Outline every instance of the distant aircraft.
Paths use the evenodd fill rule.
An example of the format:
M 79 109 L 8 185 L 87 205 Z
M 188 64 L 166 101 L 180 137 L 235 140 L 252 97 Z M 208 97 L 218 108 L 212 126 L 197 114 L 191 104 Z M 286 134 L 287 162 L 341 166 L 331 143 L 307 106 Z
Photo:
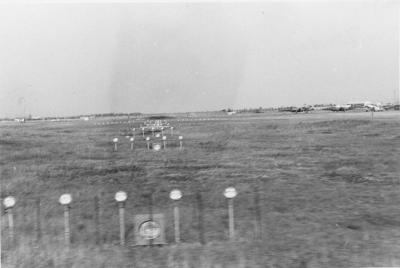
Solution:
M 344 112 L 351 109 L 351 105 L 337 105 L 327 108 L 327 110 L 335 111 L 336 112 L 340 111 L 344 111 Z
M 305 112 L 307 113 L 315 109 L 310 105 L 306 106 L 306 105 L 302 107 L 293 107 L 295 106 L 280 108 L 279 111 L 288 112 L 295 112 L 293 113 Z
M 378 112 L 383 111 L 385 110 L 380 103 L 376 104 L 377 105 L 373 104 L 367 103 L 365 104 L 366 112 L 370 111 L 374 112 Z

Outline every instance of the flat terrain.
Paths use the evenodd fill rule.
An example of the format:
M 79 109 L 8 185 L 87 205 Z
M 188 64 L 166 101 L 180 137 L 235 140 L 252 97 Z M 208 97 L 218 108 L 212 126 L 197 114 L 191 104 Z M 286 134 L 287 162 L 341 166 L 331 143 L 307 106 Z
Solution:
M 226 116 L 218 113 L 208 117 L 197 113 L 190 118 L 177 117 L 167 121 L 175 128 L 173 137 L 166 131 L 168 137 L 167 150 L 148 152 L 140 131 L 136 132 L 133 152 L 125 136 L 132 133 L 130 129 L 144 123 L 141 118 L 127 125 L 127 118 L 99 119 L 88 121 L 16 123 L 0 123 L 0 136 L 1 198 L 11 195 L 16 197 L 17 203 L 14 209 L 17 245 L 12 248 L 7 238 L 7 220 L 3 209 L 1 222 L 2 236 L 2 262 L 5 267 L 250 267 L 331 267 L 400 266 L 400 112 L 375 113 L 373 121 L 370 113 L 359 112 L 291 114 L 293 113 L 271 113 Z M 153 211 L 165 213 L 166 219 L 166 238 L 169 245 L 163 247 L 139 248 L 133 246 L 133 218 L 136 213 L 147 213 L 149 205 L 147 194 L 153 193 Z M 167 194 L 174 188 L 179 188 L 184 194 L 179 204 L 182 218 L 182 247 L 173 246 L 172 203 Z M 63 209 L 58 203 L 59 196 L 67 192 L 72 193 L 71 218 L 73 247 L 65 252 L 63 245 Z M 126 207 L 127 247 L 119 248 L 118 208 L 113 196 L 119 189 L 129 193 Z M 234 199 L 235 212 L 236 242 L 227 242 L 227 203 L 222 194 L 227 186 L 235 186 L 239 195 Z M 100 199 L 100 243 L 96 245 L 94 196 Z M 36 242 L 35 221 L 36 202 L 40 197 L 41 231 L 40 242 Z M 200 245 L 199 210 L 198 193 L 201 193 L 204 221 L 204 245 Z M 120 140 L 118 151 L 114 153 L 112 140 L 116 136 Z M 261 235 L 256 232 L 256 220 L 260 216 L 262 222 Z M 177 135 L 183 135 L 183 150 L 178 149 Z M 259 195 L 259 214 L 257 208 L 257 191 Z M 115 124 L 101 124 L 112 120 Z

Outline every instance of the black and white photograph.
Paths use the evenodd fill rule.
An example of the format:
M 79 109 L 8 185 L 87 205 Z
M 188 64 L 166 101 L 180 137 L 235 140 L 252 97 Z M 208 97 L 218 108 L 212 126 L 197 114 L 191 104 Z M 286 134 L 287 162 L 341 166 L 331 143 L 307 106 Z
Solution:
M 400 0 L 266 0 L 262 1 L 204 0 L 2 0 L 0 6 L 0 267 L 9 268 L 329 268 L 400 268 Z

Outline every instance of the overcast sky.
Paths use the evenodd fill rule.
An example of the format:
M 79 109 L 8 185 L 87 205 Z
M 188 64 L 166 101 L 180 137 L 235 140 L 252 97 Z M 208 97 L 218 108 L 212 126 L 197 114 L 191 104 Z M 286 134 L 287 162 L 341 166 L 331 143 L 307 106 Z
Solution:
M 225 108 L 263 107 L 325 103 L 345 103 L 351 101 L 395 101 L 399 86 L 399 10 L 394 1 L 347 2 L 283 2 L 272 1 L 256 3 L 237 2 L 233 3 L 132 3 L 16 4 L 0 5 L 0 118 L 25 115 L 50 116 L 114 112 L 165 112 L 219 110 Z

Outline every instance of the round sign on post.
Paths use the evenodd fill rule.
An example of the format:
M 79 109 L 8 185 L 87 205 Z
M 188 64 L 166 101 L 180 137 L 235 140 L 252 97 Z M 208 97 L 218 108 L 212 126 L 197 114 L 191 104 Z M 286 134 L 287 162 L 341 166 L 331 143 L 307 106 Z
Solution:
M 179 136 L 180 149 L 182 149 L 183 145 L 182 144 L 183 136 Z
M 68 248 L 71 242 L 70 227 L 69 205 L 72 201 L 72 196 L 69 194 L 62 194 L 59 199 L 59 203 L 64 206 L 64 229 L 65 227 L 64 234 L 65 243 Z
M 236 189 L 233 187 L 229 187 L 224 190 L 224 195 L 228 200 L 228 209 L 229 227 L 229 238 L 232 242 L 233 241 L 235 236 L 234 227 L 234 213 L 233 202 L 233 198 L 236 197 L 237 193 Z
M 124 202 L 126 201 L 127 197 L 127 196 L 126 192 L 122 191 L 118 191 L 115 195 L 115 200 L 118 202 L 119 206 L 119 214 L 120 232 L 120 244 L 121 246 L 125 245 L 125 230 L 124 209 Z
M 150 137 L 146 137 L 147 149 L 150 150 L 150 143 L 149 140 L 150 142 Z
M 69 205 L 72 201 L 72 196 L 69 194 L 64 194 L 62 195 L 61 195 L 59 199 L 59 203 L 63 205 Z
M 225 197 L 230 199 L 236 197 L 237 193 L 236 189 L 233 187 L 229 187 L 225 189 L 224 194 Z
M 182 194 L 180 190 L 176 189 L 175 189 L 171 191 L 169 197 L 173 200 L 175 201 L 174 210 L 174 220 L 175 238 L 175 243 L 179 243 L 180 241 L 180 232 L 179 213 L 179 208 L 177 204 L 179 202 L 176 202 L 182 198 Z
M 7 196 L 3 201 L 3 203 L 6 208 L 8 216 L 9 237 L 9 238 L 12 244 L 14 244 L 14 222 L 13 213 L 12 209 L 16 202 L 15 198 L 11 196 Z
M 171 191 L 169 197 L 173 200 L 175 201 L 181 199 L 182 195 L 181 191 L 177 189 L 175 189 Z
M 3 201 L 3 203 L 6 209 L 11 208 L 15 205 L 16 201 L 14 197 L 10 196 L 6 197 Z
M 117 148 L 118 138 L 114 138 L 113 140 L 114 144 L 114 150 L 117 151 Z
M 131 145 L 131 150 L 133 150 L 134 138 L 135 137 L 131 137 L 130 139 Z
M 115 200 L 118 202 L 122 202 L 126 201 L 127 197 L 127 196 L 126 192 L 122 191 L 118 191 L 115 195 Z

